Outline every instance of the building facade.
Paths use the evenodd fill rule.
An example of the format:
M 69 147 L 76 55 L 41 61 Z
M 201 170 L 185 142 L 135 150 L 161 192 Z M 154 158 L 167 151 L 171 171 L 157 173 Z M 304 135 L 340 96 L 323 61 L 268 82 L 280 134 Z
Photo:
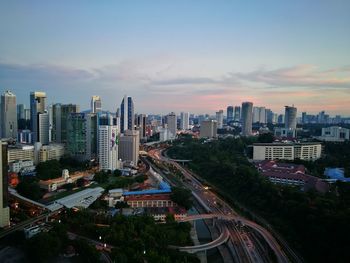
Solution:
M 297 121 L 297 108 L 293 106 L 285 106 L 285 128 L 288 129 L 296 129 Z
M 183 130 L 188 130 L 189 128 L 189 113 L 187 112 L 181 112 L 180 117 L 180 129 Z
M 84 113 L 71 113 L 68 118 L 67 131 L 67 149 L 73 158 L 75 158 L 80 161 L 91 160 L 97 157 L 97 118 L 96 114 Z
M 57 103 L 59 104 L 54 104 L 52 108 L 52 141 L 58 143 L 66 143 L 67 141 L 67 126 L 68 118 L 71 113 L 79 113 L 80 109 L 79 105 L 73 104 L 63 104 Z
M 93 97 L 92 95 L 91 102 L 91 113 L 97 113 L 102 112 L 102 104 L 100 96 L 98 96 L 94 95 Z
M 119 158 L 124 162 L 129 162 L 135 166 L 137 166 L 139 158 L 139 131 L 133 130 L 127 130 L 120 136 L 119 145 Z
M 121 103 L 120 110 L 120 132 L 123 133 L 124 133 L 125 130 L 134 130 L 134 122 L 135 124 L 134 117 L 134 104 L 132 98 L 125 95 Z
M 201 122 L 200 127 L 200 138 L 213 138 L 217 137 L 217 121 L 213 120 L 205 120 Z
M 10 225 L 10 210 L 8 204 L 8 175 L 7 148 L 7 144 L 3 142 L 0 139 L 0 192 L 0 227 L 5 227 Z
M 50 129 L 49 118 L 49 113 L 45 111 L 46 112 L 40 113 L 38 113 L 37 118 L 37 138 L 37 142 L 39 142 L 43 145 L 48 145 L 49 143 L 49 133 Z
M 32 134 L 33 143 L 37 142 L 38 140 L 38 114 L 40 113 L 44 113 L 46 108 L 46 93 L 44 92 L 31 92 L 30 95 L 30 118 Z
M 293 160 L 298 159 L 310 161 L 316 160 L 320 158 L 322 151 L 322 147 L 321 143 L 254 143 L 253 146 L 253 161 L 268 160 L 274 160 L 278 159 L 283 160 Z
M 175 137 L 176 139 L 177 129 L 177 118 L 175 113 L 173 112 L 169 113 L 166 117 L 166 119 L 167 127 L 172 135 L 173 140 Z
M 318 138 L 319 140 L 328 141 L 339 142 L 343 142 L 347 140 L 350 140 L 350 129 L 348 129 L 336 126 L 334 126 L 330 127 L 322 128 L 322 135 L 319 137 Z
M 103 125 L 99 127 L 99 137 L 98 135 L 99 141 L 99 169 L 105 171 L 110 170 L 108 171 L 113 171 L 119 168 L 118 161 L 119 163 L 118 156 L 118 130 L 117 126 L 111 125 Z
M 224 117 L 223 114 L 223 110 L 218 110 L 220 111 L 216 112 L 216 116 L 217 126 L 218 129 L 222 129 L 223 127 L 223 121 Z
M 242 120 L 242 135 L 244 136 L 248 136 L 252 135 L 252 117 L 253 103 L 251 102 L 243 102 L 242 105 L 242 110 L 241 114 Z
M 17 137 L 17 112 L 16 95 L 14 94 L 10 91 L 6 91 L 1 95 L 0 108 L 0 138 L 12 138 L 16 139 Z

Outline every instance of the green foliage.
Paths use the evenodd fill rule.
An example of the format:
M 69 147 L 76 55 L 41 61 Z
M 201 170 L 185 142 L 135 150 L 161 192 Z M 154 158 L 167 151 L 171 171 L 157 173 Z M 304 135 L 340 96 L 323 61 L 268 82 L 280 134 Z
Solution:
M 187 189 L 178 187 L 172 187 L 171 200 L 178 204 L 179 205 L 187 209 L 189 209 L 191 208 L 193 204 L 191 191 Z
M 336 183 L 333 192 L 322 195 L 316 192 L 302 192 L 295 188 L 274 185 L 258 174 L 256 170 L 247 160 L 244 155 L 246 142 L 240 139 L 227 139 L 206 143 L 194 140 L 184 144 L 179 142 L 172 148 L 168 150 L 168 154 L 173 158 L 193 159 L 189 167 L 209 183 L 226 198 L 256 212 L 265 218 L 305 257 L 308 262 L 350 262 L 349 248 L 350 224 L 350 186 L 345 183 Z M 327 162 L 325 166 L 331 164 L 344 166 L 350 163 L 349 155 L 350 145 L 342 146 L 335 144 L 326 144 L 326 158 L 323 163 Z M 330 156 L 334 155 L 343 163 L 339 163 Z
M 59 254 L 63 247 L 63 244 L 59 237 L 55 235 L 52 233 L 43 232 L 36 235 L 30 239 L 26 242 L 25 246 L 29 259 L 33 262 L 48 262 Z
M 135 182 L 139 183 L 143 183 L 147 178 L 147 176 L 145 175 L 140 175 L 134 178 Z
M 100 262 L 100 255 L 99 253 L 94 246 L 90 245 L 87 241 L 81 239 L 77 239 L 72 242 L 73 247 L 75 248 L 78 255 L 74 258 L 74 262 L 85 263 L 91 263 Z
M 117 202 L 115 206 L 116 209 L 127 208 L 131 207 L 125 202 L 121 201 L 122 202 Z
M 117 177 L 122 175 L 122 172 L 119 170 L 115 170 L 113 173 L 113 175 Z
M 274 140 L 274 135 L 272 133 L 268 132 L 268 133 L 259 134 L 258 138 L 258 142 L 261 143 L 272 143 Z
M 36 168 L 37 176 L 39 179 L 44 180 L 52 179 L 60 177 L 62 174 L 62 168 L 58 160 L 50 160 L 48 161 L 39 163 Z
M 97 218 L 97 214 L 93 214 L 85 210 L 75 212 L 69 211 L 62 222 L 69 227 L 72 232 L 97 240 L 101 237 L 107 243 L 116 247 L 112 250 L 111 257 L 115 262 L 126 262 L 130 263 L 139 262 L 195 262 L 199 262 L 195 256 L 173 250 L 168 248 L 169 245 L 192 245 L 191 239 L 189 234 L 191 226 L 189 223 L 179 223 L 173 222 L 165 224 L 155 224 L 153 217 L 143 216 L 133 216 L 127 217 L 119 215 L 112 218 L 103 216 Z M 95 223 L 109 224 L 109 227 L 98 227 Z
M 100 172 L 96 172 L 94 176 L 94 181 L 98 182 L 99 183 L 104 183 L 108 182 L 108 175 L 109 177 L 108 173 L 107 173 L 103 171 L 98 171 Z
M 17 186 L 16 189 L 18 193 L 28 198 L 33 200 L 37 200 L 41 199 L 43 194 L 38 184 L 34 178 L 28 177 L 23 177 L 20 182 Z

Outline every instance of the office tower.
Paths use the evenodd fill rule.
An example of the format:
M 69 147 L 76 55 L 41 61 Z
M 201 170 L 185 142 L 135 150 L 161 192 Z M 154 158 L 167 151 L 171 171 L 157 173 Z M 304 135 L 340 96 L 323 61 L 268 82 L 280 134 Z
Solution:
M 227 109 L 227 123 L 228 123 L 234 120 L 234 110 L 233 106 L 228 106 Z
M 45 112 L 46 104 L 46 93 L 44 92 L 31 92 L 30 95 L 30 109 L 31 115 L 30 113 L 31 126 L 33 142 L 34 143 L 38 141 L 38 115 L 39 113 L 43 113 Z
M 265 124 L 266 122 L 266 112 L 265 107 L 253 107 L 253 118 L 252 122 L 254 123 L 258 123 Z
M 99 141 L 98 146 L 99 144 L 99 166 L 100 170 L 108 171 L 107 170 L 113 171 L 119 168 L 118 165 L 118 131 L 117 126 L 113 125 L 103 125 L 99 126 Z
M 321 111 L 317 116 L 317 122 L 321 124 L 326 122 L 326 116 L 325 111 Z
M 144 140 L 146 137 L 146 126 L 147 116 L 144 114 L 141 114 L 137 115 L 136 121 L 136 125 L 139 131 L 140 135 L 140 140 Z
M 187 112 L 181 112 L 180 117 L 180 129 L 183 130 L 188 130 L 189 128 L 189 113 Z
M 38 119 L 37 138 L 37 142 L 39 142 L 43 145 L 45 145 L 49 144 L 49 116 L 48 112 L 44 112 L 42 113 L 38 113 Z
M 293 106 L 285 106 L 285 128 L 288 129 L 296 129 L 297 119 L 296 121 L 297 113 L 297 108 Z
M 101 100 L 100 96 L 98 96 L 94 95 L 93 97 L 92 95 L 91 104 L 91 113 L 97 113 L 102 112 L 102 107 Z
M 120 110 L 120 130 L 122 134 L 125 130 L 133 130 L 134 128 L 134 104 L 132 98 L 125 95 L 121 103 Z
M 17 120 L 24 119 L 25 119 L 25 115 L 24 111 L 25 109 L 25 105 L 23 104 L 18 104 L 17 107 Z
M 139 131 L 135 130 L 126 130 L 123 132 L 125 133 L 120 136 L 119 145 L 119 158 L 124 162 L 130 162 L 132 165 L 137 166 L 138 162 L 139 154 Z
M 24 109 L 24 119 L 26 120 L 30 120 L 31 113 L 30 109 Z
M 0 138 L 12 138 L 16 139 L 17 137 L 17 113 L 16 96 L 10 91 L 5 91 L 1 96 L 1 101 L 0 106 L 1 104 L 0 113 L 0 123 L 1 125 Z
M 200 138 L 210 138 L 217 137 L 217 121 L 213 120 L 203 120 L 200 124 Z
M 243 102 L 242 105 L 242 135 L 244 136 L 248 136 L 252 135 L 252 117 L 253 103 L 251 102 Z
M 177 127 L 177 118 L 175 113 L 173 112 L 169 113 L 166 117 L 166 119 L 167 127 L 172 135 L 172 138 L 174 138 L 176 137 Z
M 80 108 L 79 105 L 73 104 L 62 104 L 58 103 L 53 105 L 52 110 L 52 141 L 59 143 L 66 143 L 67 141 L 67 124 L 68 118 L 71 113 L 76 113 L 80 112 Z
M 216 116 L 217 126 L 218 129 L 222 129 L 223 127 L 223 110 L 218 110 L 220 111 L 216 112 Z
M 280 114 L 279 116 L 278 114 L 277 122 L 278 124 L 282 124 L 285 123 L 285 115 L 284 114 Z
M 68 118 L 67 127 L 67 149 L 74 159 L 75 158 L 80 161 L 91 160 L 96 157 L 97 153 L 97 118 L 96 114 L 88 113 L 71 113 Z
M 240 121 L 241 117 L 241 107 L 239 106 L 235 106 L 234 109 L 234 121 Z
M 270 109 L 266 109 L 265 111 L 266 117 L 266 123 L 273 123 L 273 118 L 274 114 Z
M 4 227 L 9 226 L 10 222 L 10 210 L 8 206 L 8 161 L 7 144 L 3 142 L 0 139 L 0 227 Z

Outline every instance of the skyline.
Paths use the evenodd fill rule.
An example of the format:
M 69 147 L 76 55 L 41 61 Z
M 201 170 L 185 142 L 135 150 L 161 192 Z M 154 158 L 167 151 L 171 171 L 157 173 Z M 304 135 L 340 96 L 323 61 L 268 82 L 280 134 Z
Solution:
M 244 101 L 252 101 L 255 106 L 264 106 L 282 114 L 286 105 L 296 105 L 299 116 L 302 111 L 315 114 L 323 109 L 332 115 L 350 116 L 350 51 L 349 18 L 350 3 L 346 1 L 319 1 L 315 3 L 300 1 L 282 4 L 277 1 L 242 3 L 227 1 L 197 3 L 182 1 L 176 3 L 156 1 L 151 2 L 141 1 L 137 3 L 108 1 L 104 3 L 63 1 L 48 4 L 42 1 L 25 2 L 17 1 L 3 1 L 0 5 L 0 90 L 12 90 L 17 96 L 18 103 L 29 105 L 29 92 L 34 91 L 43 91 L 47 93 L 49 103 L 75 103 L 88 110 L 92 95 L 101 95 L 103 109 L 115 112 L 125 93 L 135 99 L 135 113 L 163 113 L 187 111 L 193 113 L 212 113 L 229 105 L 238 106 Z

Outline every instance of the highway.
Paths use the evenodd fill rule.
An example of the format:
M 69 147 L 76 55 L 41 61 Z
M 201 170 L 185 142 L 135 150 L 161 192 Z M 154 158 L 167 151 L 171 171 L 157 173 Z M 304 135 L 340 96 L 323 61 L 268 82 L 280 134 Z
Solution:
M 151 149 L 147 154 L 154 159 L 171 165 L 181 172 L 186 179 L 184 183 L 184 186 L 191 190 L 195 198 L 201 203 L 208 213 L 212 213 L 217 215 L 221 215 L 222 218 L 231 218 L 232 222 L 239 222 L 240 224 L 248 226 L 261 235 L 266 242 L 274 252 L 279 263 L 286 263 L 290 262 L 283 250 L 274 237 L 266 229 L 254 222 L 240 216 L 223 200 L 215 193 L 208 188 L 208 186 L 204 185 L 189 171 L 175 161 L 162 155 L 162 149 Z M 252 262 L 256 263 L 261 262 L 269 262 L 265 254 L 261 256 L 261 248 L 251 236 L 245 233 L 244 229 L 238 231 L 237 227 L 230 225 L 230 223 L 226 223 L 227 228 L 230 233 L 230 241 L 235 247 L 240 246 L 236 250 L 236 254 L 241 260 L 237 262 Z

